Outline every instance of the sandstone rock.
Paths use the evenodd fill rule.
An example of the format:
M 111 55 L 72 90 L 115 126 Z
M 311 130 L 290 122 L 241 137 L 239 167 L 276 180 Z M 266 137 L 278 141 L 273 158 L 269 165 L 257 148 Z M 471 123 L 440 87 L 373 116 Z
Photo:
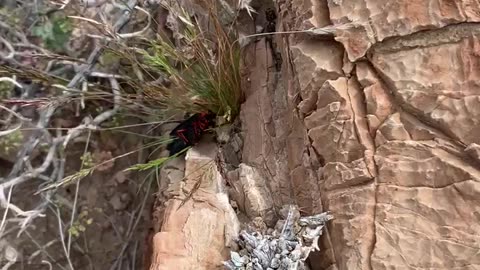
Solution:
M 368 131 L 365 119 L 361 117 L 365 113 L 360 104 L 363 102 L 358 86 L 354 81 L 344 78 L 340 78 L 334 81 L 327 81 L 322 87 L 319 92 L 317 106 L 317 110 L 305 119 L 305 123 L 308 130 L 309 137 L 313 140 L 313 145 L 318 153 L 327 160 L 331 161 L 350 162 L 358 159 L 364 156 L 364 152 L 371 149 L 373 146 L 368 134 Z
M 379 175 L 378 182 L 396 186 L 409 187 L 415 187 L 442 188 L 453 184 L 459 181 L 480 179 L 480 171 L 462 160 L 466 159 L 459 157 L 439 148 L 436 142 L 419 142 L 407 140 L 409 141 L 392 141 L 385 144 L 378 148 L 375 157 Z
M 337 28 L 335 38 L 342 46 L 318 37 L 310 38 L 300 34 L 276 39 L 282 50 L 283 62 L 280 81 L 273 73 L 260 77 L 261 70 L 271 70 L 263 59 L 249 65 L 254 78 L 247 87 L 248 98 L 242 110 L 243 134 L 245 138 L 242 161 L 263 175 L 272 194 L 275 207 L 295 200 L 308 211 L 331 211 L 335 218 L 321 240 L 322 252 L 311 257 L 312 269 L 478 269 L 480 264 L 479 212 L 479 170 L 480 98 L 478 55 L 480 31 L 476 23 L 480 20 L 480 7 L 477 2 L 463 1 L 328 0 L 328 6 L 322 1 L 278 0 L 280 30 L 292 31 L 332 24 Z M 281 167 L 289 168 L 286 174 Z M 287 151 L 279 151 L 282 145 Z M 328 13 L 331 21 L 324 18 Z
M 370 172 L 364 159 L 360 159 L 354 161 L 350 163 L 334 162 L 328 162 L 324 167 L 322 172 L 325 180 L 322 184 L 322 187 L 327 190 L 331 190 L 341 188 L 357 185 L 373 180 L 373 176 Z
M 342 61 L 343 51 L 341 47 L 334 43 L 326 41 L 308 41 L 308 40 L 291 47 L 297 75 L 301 90 L 300 94 L 302 101 L 299 105 L 300 112 L 306 114 L 315 109 L 315 105 L 318 97 L 318 91 L 324 82 L 331 79 L 336 79 L 343 74 L 342 67 Z M 307 70 L 312 70 L 312 73 L 304 72 Z
M 160 232 L 156 233 L 153 239 L 153 256 L 150 270 L 169 269 L 223 269 L 221 262 L 228 258 L 228 249 L 234 244 L 233 239 L 238 235 L 239 225 L 236 216 L 228 201 L 224 186 L 223 180 L 216 168 L 214 161 L 216 147 L 211 143 L 203 143 L 188 151 L 186 160 L 184 189 L 178 191 L 179 196 L 168 201 Z
M 237 170 L 238 178 L 231 184 L 235 187 L 232 196 L 237 203 L 238 206 L 251 220 L 257 217 L 261 217 L 266 224 L 275 224 L 275 214 L 272 196 L 267 185 L 265 177 L 261 176 L 258 170 L 255 168 L 242 163 Z
M 473 143 L 467 147 L 465 148 L 465 152 L 476 160 L 479 161 L 480 161 L 480 145 Z
M 362 86 L 365 97 L 367 118 L 369 129 L 371 136 L 374 136 L 377 129 L 387 118 L 390 115 L 395 111 L 394 106 L 385 86 L 381 82 L 372 69 L 368 64 L 364 62 L 356 63 L 356 74 L 360 84 Z
M 290 174 L 287 156 L 287 144 L 293 131 L 292 126 L 292 117 L 289 113 L 294 109 L 288 103 L 289 89 L 283 85 L 283 77 L 278 73 L 267 75 L 266 71 L 271 70 L 273 66 L 270 58 L 264 57 L 270 53 L 263 42 L 259 42 L 256 46 L 250 45 L 246 50 L 247 55 L 256 60 L 250 63 L 249 70 L 245 75 L 251 80 L 245 87 L 246 99 L 242 106 L 240 117 L 243 138 L 242 157 L 242 163 L 256 168 L 265 179 L 270 190 L 274 194 L 273 199 L 274 206 L 278 208 L 282 206 L 293 202 L 291 195 L 293 191 L 288 176 Z M 292 138 L 298 138 L 294 134 Z
M 478 254 L 480 240 L 478 234 L 480 228 L 478 224 L 480 207 L 474 198 L 478 197 L 480 185 L 477 180 L 468 179 L 458 183 L 438 188 L 415 188 L 392 185 L 381 185 L 378 189 L 375 225 L 376 242 L 371 259 L 372 269 L 399 269 L 412 268 L 461 269 L 478 269 L 480 258 Z M 421 182 L 430 180 L 424 178 L 417 181 Z
M 400 119 L 400 113 L 395 113 L 387 118 L 380 127 L 377 132 L 376 141 L 376 145 L 377 147 L 383 144 L 387 141 L 394 140 L 404 140 L 404 141 L 412 139 L 409 133 L 403 124 Z
M 352 62 L 364 56 L 368 49 L 374 44 L 380 42 L 390 37 L 401 37 L 424 30 L 441 28 L 451 24 L 456 24 L 464 22 L 478 22 L 480 19 L 479 6 L 478 2 L 456 0 L 452 1 L 439 1 L 429 4 L 421 0 L 388 0 L 384 1 L 372 0 L 328 0 L 328 5 L 331 19 L 334 25 L 352 24 L 352 27 L 338 33 L 336 39 L 343 44 Z
M 377 71 L 381 72 L 389 83 L 399 105 L 404 109 L 418 116 L 423 120 L 432 123 L 451 138 L 466 144 L 479 143 L 480 139 L 477 135 L 480 131 L 480 100 L 478 96 L 480 90 L 475 82 L 480 78 L 480 71 L 470 65 L 469 61 L 477 61 L 479 57 L 471 54 L 480 46 L 477 36 L 467 36 L 457 42 L 442 45 L 425 47 L 388 53 L 377 53 L 372 56 L 372 61 Z M 444 55 L 458 55 L 459 59 L 445 58 Z
M 333 251 L 337 264 L 338 269 L 370 269 L 369 260 L 372 245 L 375 243 L 374 217 L 375 209 L 375 185 L 373 183 L 357 188 L 341 189 L 324 194 L 325 202 L 325 206 L 335 218 L 331 222 L 328 227 L 330 237 L 333 244 Z

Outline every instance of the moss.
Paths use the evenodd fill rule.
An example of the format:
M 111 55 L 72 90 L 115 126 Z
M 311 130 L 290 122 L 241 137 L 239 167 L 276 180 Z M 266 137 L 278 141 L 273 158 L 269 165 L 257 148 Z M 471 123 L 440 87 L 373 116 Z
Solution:
M 40 23 L 32 29 L 32 34 L 38 37 L 42 40 L 44 44 L 47 48 L 58 52 L 63 50 L 67 41 L 68 41 L 71 35 L 73 28 L 71 21 L 68 17 L 56 15 L 51 18 L 47 17 Z

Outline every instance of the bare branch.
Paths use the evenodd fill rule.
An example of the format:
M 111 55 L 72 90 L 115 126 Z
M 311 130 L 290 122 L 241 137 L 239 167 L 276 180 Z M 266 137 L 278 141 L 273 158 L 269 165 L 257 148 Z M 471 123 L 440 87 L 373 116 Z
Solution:
M 152 18 L 150 13 L 144 9 L 137 6 L 134 8 L 143 12 L 147 15 L 148 19 L 147 24 L 142 30 L 136 32 L 130 33 L 120 34 L 116 34 L 121 38 L 130 38 L 144 34 L 150 27 Z
M 36 217 L 44 216 L 45 209 L 51 203 L 50 199 L 56 190 L 50 190 L 40 193 L 43 197 L 41 204 L 34 209 L 26 212 L 10 201 L 11 195 L 9 191 L 16 186 L 33 179 L 40 179 L 49 182 L 59 182 L 64 178 L 65 161 L 62 155 L 63 147 L 67 145 L 69 141 L 79 136 L 86 130 L 97 130 L 100 124 L 109 119 L 117 113 L 120 107 L 122 99 L 118 81 L 119 75 L 98 73 L 93 72 L 93 76 L 101 76 L 109 79 L 112 90 L 113 108 L 101 113 L 93 119 L 87 121 L 72 129 L 64 137 L 58 129 L 57 137 L 53 140 L 47 129 L 51 118 L 57 109 L 64 101 L 69 99 L 72 91 L 67 91 L 76 88 L 80 84 L 86 82 L 85 78 L 90 75 L 107 42 L 103 41 L 97 43 L 84 64 L 78 65 L 78 71 L 68 84 L 63 87 L 64 91 L 63 95 L 39 109 L 39 118 L 33 132 L 17 155 L 17 160 L 6 179 L 0 178 L 0 207 L 13 214 L 13 218 L 8 219 L 7 212 L 3 214 L 3 220 L 0 224 L 0 230 L 9 222 L 15 222 L 19 224 L 20 228 L 19 234 L 23 232 Z M 112 28 L 114 33 L 120 33 L 129 20 L 138 0 L 128 0 L 123 8 L 123 12 Z M 47 140 L 49 147 L 48 152 L 40 166 L 35 168 L 30 163 L 30 155 L 39 144 L 41 140 Z M 0 57 L 6 59 L 10 63 L 17 64 L 13 58 L 16 52 L 14 46 L 4 38 L 0 36 L 0 43 L 4 43 L 9 53 L 0 53 Z M 23 120 L 25 119 L 13 109 L 0 105 L 0 109 L 5 110 Z M 16 35 L 23 43 L 17 47 L 27 47 L 31 44 L 20 35 Z M 63 236 L 61 221 L 59 221 L 62 241 L 65 250 L 68 255 Z M 0 132 L 0 136 L 13 132 L 20 127 Z M 9 26 L 0 21 L 0 27 L 5 28 L 15 34 Z M 0 81 L 9 81 L 22 88 L 15 81 L 9 78 Z M 45 173 L 49 168 L 54 168 L 49 177 Z M 70 261 L 69 266 L 74 269 Z M 68 1 L 63 1 L 66 6 Z M 41 49 L 33 48 L 41 51 Z
M 64 239 L 63 229 L 62 222 L 59 209 L 57 206 L 56 211 L 56 212 L 58 223 L 59 235 L 60 241 L 62 245 L 65 255 L 66 255 L 67 261 L 71 270 L 75 270 L 74 269 L 72 262 L 71 262 L 69 254 L 68 254 Z
M 38 139 L 42 134 L 41 130 L 45 129 L 49 122 L 51 117 L 59 104 L 52 104 L 41 111 L 40 118 L 37 124 L 38 131 L 31 136 L 17 157 L 17 161 L 9 175 L 9 177 L 15 177 L 20 171 L 23 165 L 24 159 L 25 157 L 30 155 L 34 148 Z M 97 44 L 87 60 L 87 64 L 84 64 L 79 67 L 79 71 L 69 83 L 66 87 L 69 88 L 73 88 L 77 86 L 77 84 L 84 80 L 85 76 L 88 74 L 95 64 L 103 49 L 103 44 Z M 138 1 L 134 0 L 128 0 L 127 6 L 122 15 L 116 23 L 114 27 L 119 32 L 127 23 L 130 19 L 131 11 Z
M 93 77 L 107 78 L 124 79 L 128 77 L 116 74 L 112 74 L 100 72 L 91 72 L 89 75 Z
M 0 131 L 0 137 L 8 135 L 13 133 L 18 130 L 19 130 L 22 125 L 21 124 L 16 127 L 8 130 L 2 131 Z
M 0 82 L 2 82 L 6 81 L 10 82 L 20 88 L 23 88 L 23 86 L 14 79 L 13 78 L 5 77 L 0 77 Z
M 2 109 L 8 112 L 12 115 L 23 121 L 27 121 L 29 122 L 32 120 L 27 118 L 26 118 L 19 114 L 13 110 L 6 107 L 2 105 L 0 105 L 0 109 Z M 2 135 L 0 131 L 0 133 L 0 138 Z M 5 135 L 4 133 L 3 135 Z
M 5 46 L 9 52 L 9 53 L 5 55 L 6 54 L 0 53 L 0 58 L 1 56 L 4 60 L 13 59 L 13 58 L 15 54 L 15 50 L 11 43 L 5 39 L 1 36 L 0 35 L 0 40 Z
M 6 23 L 1 21 L 0 22 L 0 27 L 5 29 L 7 30 L 12 34 L 18 38 L 23 43 L 29 43 L 27 37 L 20 32 L 15 29 L 14 29 Z

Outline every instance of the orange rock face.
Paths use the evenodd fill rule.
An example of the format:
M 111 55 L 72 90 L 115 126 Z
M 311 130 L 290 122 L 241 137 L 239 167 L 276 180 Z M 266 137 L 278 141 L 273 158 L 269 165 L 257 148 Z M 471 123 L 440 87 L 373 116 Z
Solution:
M 308 29 L 312 27 L 354 25 L 337 31 L 332 39 L 318 39 L 300 35 L 277 36 L 276 41 L 281 48 L 283 63 L 280 74 L 270 73 L 268 77 L 260 77 L 259 72 L 270 65 L 256 56 L 248 65 L 251 69 L 247 100 L 242 109 L 242 121 L 245 138 L 243 162 L 257 169 L 267 180 L 275 208 L 279 209 L 282 204 L 294 202 L 308 213 L 331 211 L 335 219 L 327 225 L 327 232 L 322 241 L 322 252 L 312 257 L 312 269 L 480 269 L 480 146 L 480 31 L 476 22 L 480 21 L 479 1 L 314 0 L 309 1 L 278 1 L 279 15 L 278 30 L 283 31 Z M 269 55 L 259 42 L 254 49 L 246 52 L 252 55 Z
M 239 208 L 251 219 L 259 216 L 268 221 L 285 204 L 296 203 L 304 213 L 313 214 L 328 211 L 334 216 L 321 239 L 321 252 L 311 256 L 311 268 L 333 270 L 480 269 L 480 27 L 480 7 L 478 1 L 466 0 L 330 0 L 292 1 L 280 0 L 276 2 L 278 13 L 277 31 L 303 30 L 330 25 L 338 28 L 330 39 L 298 34 L 274 36 L 283 60 L 281 71 L 276 72 L 268 46 L 263 39 L 246 47 L 244 54 L 246 100 L 240 114 L 243 141 L 241 165 L 230 175 L 235 175 L 234 196 Z M 200 269 L 213 269 L 226 253 L 224 228 L 234 228 L 229 210 L 219 210 L 217 198 L 210 190 L 201 200 L 192 200 L 176 211 L 179 201 L 171 200 L 168 204 L 161 233 L 155 237 L 154 247 L 164 260 L 157 260 L 160 269 L 185 269 L 165 266 L 198 263 Z M 210 250 L 203 243 L 197 243 L 195 239 L 207 241 Z

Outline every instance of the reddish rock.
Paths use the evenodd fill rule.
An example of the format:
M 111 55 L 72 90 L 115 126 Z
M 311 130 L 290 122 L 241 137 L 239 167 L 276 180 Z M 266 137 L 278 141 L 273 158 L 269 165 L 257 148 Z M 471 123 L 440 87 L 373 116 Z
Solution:
M 328 0 L 328 11 L 332 24 L 337 27 L 334 38 L 342 44 L 342 48 L 330 40 L 309 39 L 301 35 L 279 39 L 283 57 L 282 77 L 270 95 L 264 95 L 268 100 L 247 101 L 244 108 L 253 112 L 243 122 L 260 118 L 258 104 L 268 104 L 272 119 L 281 115 L 282 125 L 260 126 L 260 132 L 250 133 L 253 127 L 244 129 L 245 135 L 257 138 L 257 144 L 244 144 L 244 152 L 257 151 L 259 158 L 251 165 L 266 174 L 271 192 L 282 195 L 276 199 L 275 206 L 287 201 L 299 201 L 309 211 L 330 210 L 335 218 L 328 226 L 322 241 L 322 251 L 313 257 L 311 263 L 313 269 L 457 269 L 477 269 L 480 264 L 480 240 L 477 236 L 480 230 L 479 202 L 474 199 L 480 195 L 479 139 L 480 129 L 479 42 L 480 32 L 477 25 L 467 23 L 480 20 L 480 7 L 476 1 L 426 1 Z M 304 1 L 280 1 L 281 25 L 287 30 L 295 30 L 306 21 L 315 22 L 321 2 L 309 4 Z M 269 75 L 265 82 L 248 88 L 254 93 L 259 85 L 267 85 L 276 77 Z M 281 146 L 281 139 L 286 143 L 287 152 L 266 151 Z M 290 174 L 276 173 L 286 160 Z M 277 102 L 286 96 L 286 106 Z M 299 6 L 307 10 L 300 17 Z M 286 133 L 290 136 L 276 137 L 279 133 Z M 348 56 L 347 61 L 343 57 L 343 49 Z

